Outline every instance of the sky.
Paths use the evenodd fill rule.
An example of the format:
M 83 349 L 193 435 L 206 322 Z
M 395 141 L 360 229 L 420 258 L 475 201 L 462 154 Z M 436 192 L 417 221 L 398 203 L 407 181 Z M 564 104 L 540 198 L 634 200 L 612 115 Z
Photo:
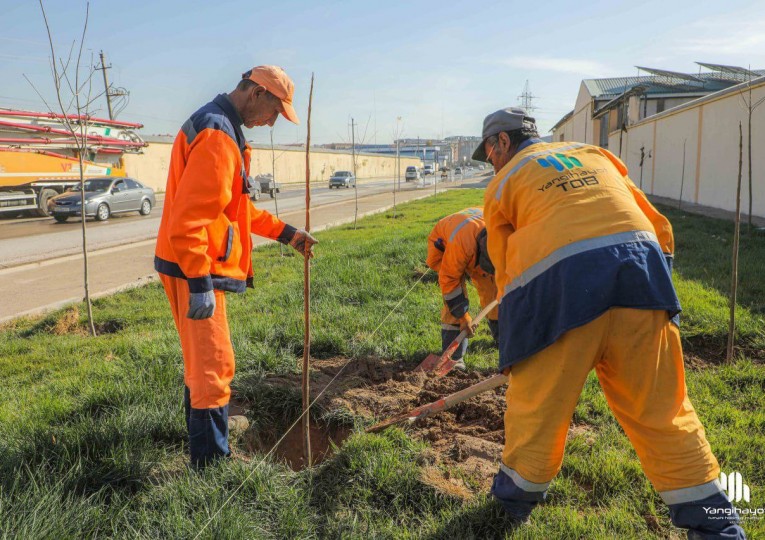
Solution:
M 144 123 L 143 134 L 175 134 L 188 116 L 219 93 L 232 90 L 243 72 L 258 64 L 280 64 L 295 81 L 295 107 L 302 121 L 298 127 L 280 118 L 273 131 L 276 144 L 305 143 L 307 106 L 311 74 L 315 74 L 311 143 L 351 142 L 351 117 L 356 123 L 356 142 L 388 144 L 398 132 L 401 137 L 429 139 L 458 135 L 480 135 L 483 117 L 494 110 L 519 104 L 518 98 L 528 80 L 540 133 L 545 134 L 573 105 L 582 79 L 636 75 L 636 65 L 698 73 L 697 61 L 765 69 L 765 2 L 736 0 L 713 2 L 677 0 L 567 2 L 411 0 L 366 1 L 158 0 L 92 0 L 83 51 L 86 63 L 102 49 L 113 69 L 107 71 L 113 85 L 129 89 L 131 99 L 119 119 Z M 54 99 L 48 39 L 39 4 L 32 0 L 0 0 L 0 107 L 44 110 Z M 57 55 L 65 56 L 82 32 L 86 3 L 81 0 L 44 0 Z M 247 137 L 257 143 L 269 143 L 269 128 L 247 130 Z M 93 104 L 96 115 L 107 116 L 105 99 Z M 102 89 L 103 81 L 94 78 L 94 88 Z

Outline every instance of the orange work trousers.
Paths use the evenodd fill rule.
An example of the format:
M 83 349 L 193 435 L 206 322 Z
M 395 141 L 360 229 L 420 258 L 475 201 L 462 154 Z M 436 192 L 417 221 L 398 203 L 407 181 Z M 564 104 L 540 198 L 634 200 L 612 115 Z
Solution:
M 170 304 L 175 323 L 180 339 L 184 364 L 184 381 L 189 390 L 191 407 L 195 409 L 210 409 L 228 405 L 230 396 L 230 386 L 235 370 L 235 359 L 227 320 L 225 295 L 223 291 L 215 291 L 216 309 L 211 319 L 193 320 L 186 317 L 189 304 L 189 288 L 186 280 L 165 275 L 159 274 Z

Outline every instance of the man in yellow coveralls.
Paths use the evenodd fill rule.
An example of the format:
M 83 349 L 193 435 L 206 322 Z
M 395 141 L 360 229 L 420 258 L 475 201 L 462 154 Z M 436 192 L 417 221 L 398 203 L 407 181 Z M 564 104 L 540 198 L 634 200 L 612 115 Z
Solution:
M 484 209 L 490 257 L 494 265 L 499 298 L 500 370 L 510 374 L 505 419 L 505 444 L 501 464 L 491 491 L 511 516 L 523 521 L 546 495 L 549 484 L 561 468 L 567 431 L 577 402 L 589 372 L 594 368 L 610 407 L 635 448 L 644 471 L 670 509 L 673 525 L 688 529 L 689 538 L 745 538 L 735 511 L 717 481 L 720 470 L 686 390 L 683 359 L 677 316 L 681 310 L 671 277 L 674 243 L 671 225 L 652 205 L 628 177 L 626 166 L 606 149 L 575 142 L 544 143 L 538 137 L 535 122 L 520 109 L 510 108 L 494 112 L 484 119 L 482 142 L 472 159 L 491 162 L 496 174 L 485 191 Z

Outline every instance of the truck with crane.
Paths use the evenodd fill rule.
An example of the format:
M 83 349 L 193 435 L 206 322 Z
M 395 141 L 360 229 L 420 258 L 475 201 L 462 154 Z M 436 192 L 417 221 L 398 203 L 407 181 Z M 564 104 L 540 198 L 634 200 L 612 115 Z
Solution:
M 80 152 L 84 148 L 87 155 L 81 155 L 84 178 L 116 176 L 126 176 L 122 156 L 126 153 L 140 153 L 146 144 L 136 131 L 142 128 L 142 124 L 93 117 L 88 115 L 67 115 L 0 108 L 0 215 L 29 213 L 40 216 L 48 216 L 48 199 L 65 191 L 80 181 Z M 73 127 L 74 134 L 64 127 L 66 122 Z

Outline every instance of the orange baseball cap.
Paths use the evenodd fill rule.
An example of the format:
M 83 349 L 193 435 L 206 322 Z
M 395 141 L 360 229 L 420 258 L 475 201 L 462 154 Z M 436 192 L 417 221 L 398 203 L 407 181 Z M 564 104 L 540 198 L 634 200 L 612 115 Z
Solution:
M 294 94 L 294 83 L 282 68 L 275 66 L 266 65 L 264 66 L 257 66 L 246 72 L 242 76 L 243 79 L 248 79 L 266 88 L 269 92 L 277 97 L 281 100 L 283 107 L 283 116 L 288 120 L 296 124 L 300 123 L 292 103 Z

